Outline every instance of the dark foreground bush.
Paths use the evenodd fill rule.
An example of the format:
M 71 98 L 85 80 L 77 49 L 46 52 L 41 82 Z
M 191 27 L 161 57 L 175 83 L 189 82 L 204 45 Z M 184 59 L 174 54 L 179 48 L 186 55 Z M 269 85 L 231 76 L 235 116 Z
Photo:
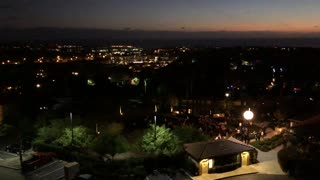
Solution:
M 299 177 L 312 176 L 318 175 L 319 170 L 320 172 L 319 160 L 319 156 L 315 155 L 310 158 L 306 158 L 306 156 L 298 152 L 296 148 L 292 147 L 288 147 L 290 148 L 283 149 L 278 152 L 278 161 L 280 166 L 282 170 L 290 175 Z
M 288 172 L 290 168 L 290 163 L 291 165 L 293 160 L 297 158 L 298 154 L 299 153 L 295 150 L 290 148 L 291 149 L 283 149 L 278 152 L 278 161 L 281 168 L 284 172 Z
M 194 162 L 190 159 L 186 159 L 184 162 L 184 167 L 183 167 L 190 175 L 195 176 L 199 175 L 199 172 L 198 168 Z
M 58 158 L 67 161 L 72 161 L 76 160 L 76 158 L 74 154 L 74 152 L 77 152 L 77 150 L 73 148 L 69 147 L 64 147 L 53 145 L 41 143 L 35 143 L 33 144 L 33 148 L 35 151 L 42 152 L 52 152 L 56 153 Z

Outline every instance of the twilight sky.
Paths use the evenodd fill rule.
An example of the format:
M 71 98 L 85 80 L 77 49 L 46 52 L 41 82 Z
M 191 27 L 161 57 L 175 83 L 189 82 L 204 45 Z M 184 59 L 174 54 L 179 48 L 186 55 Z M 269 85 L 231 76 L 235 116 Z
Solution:
M 160 30 L 179 31 L 219 31 L 223 30 L 230 31 L 280 31 L 303 32 L 320 32 L 320 0 L 0 0 L 0 28 L 7 27 L 47 27 L 70 28 L 118 29 Z

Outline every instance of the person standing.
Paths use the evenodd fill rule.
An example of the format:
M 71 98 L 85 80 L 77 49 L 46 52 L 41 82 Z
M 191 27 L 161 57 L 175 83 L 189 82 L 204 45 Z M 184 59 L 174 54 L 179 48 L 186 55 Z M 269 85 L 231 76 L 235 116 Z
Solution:
M 255 131 L 253 131 L 253 136 L 254 134 L 255 141 L 258 141 L 258 138 L 257 134 L 259 134 Z
M 261 132 L 260 131 L 256 134 L 257 138 L 257 141 L 260 141 L 261 136 Z
M 222 139 L 222 137 L 220 133 L 219 133 L 217 137 L 214 139 L 217 140 Z
M 263 139 L 264 137 L 264 132 L 265 131 L 261 130 L 260 135 Z

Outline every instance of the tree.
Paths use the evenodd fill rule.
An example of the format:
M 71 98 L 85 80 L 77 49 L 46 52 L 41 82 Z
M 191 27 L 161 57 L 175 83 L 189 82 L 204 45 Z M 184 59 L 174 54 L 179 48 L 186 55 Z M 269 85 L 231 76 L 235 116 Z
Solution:
M 274 112 L 273 111 L 273 115 L 277 120 L 282 122 L 283 121 L 287 118 L 287 113 L 286 113 L 282 111 L 278 110 Z
M 42 122 L 36 125 L 41 127 L 38 128 L 37 136 L 34 141 L 33 143 L 35 144 L 39 143 L 52 144 L 65 146 L 69 146 L 71 143 L 72 136 L 72 132 L 70 128 L 70 123 L 68 120 L 60 119 L 53 119 L 55 120 L 51 120 L 48 122 Z M 86 147 L 92 142 L 93 138 L 93 132 L 91 132 L 88 128 L 81 126 L 77 126 L 73 128 L 74 136 L 74 141 L 73 139 L 74 146 L 79 147 L 81 148 Z
M 206 141 L 210 138 L 209 137 L 205 135 L 199 130 L 190 126 L 181 126 L 173 131 L 173 132 L 178 138 L 181 144 L 197 142 L 202 141 Z
M 59 119 L 55 120 L 51 120 L 49 125 L 43 126 L 38 129 L 37 136 L 34 141 L 34 143 L 50 143 L 58 139 L 62 134 L 61 135 L 61 130 L 63 130 L 67 127 L 65 122 Z
M 180 151 L 181 149 L 178 137 L 172 133 L 170 129 L 165 127 L 166 126 L 159 126 L 151 125 L 151 126 L 145 133 L 142 139 L 142 143 L 141 146 L 144 151 L 148 153 L 158 154 L 171 155 L 172 155 Z
M 78 126 L 74 128 L 73 129 L 73 135 L 74 133 L 73 142 L 73 146 L 81 148 L 88 147 L 91 143 L 93 139 L 93 133 L 90 132 L 88 128 L 82 126 Z M 71 144 L 72 138 L 72 132 L 70 128 L 65 128 L 63 133 L 62 136 L 55 140 L 54 143 L 64 146 L 68 146 Z
M 14 126 L 7 124 L 1 124 L 0 127 L 0 138 L 2 136 L 6 136 L 8 134 L 13 133 L 14 129 Z
M 128 143 L 126 139 L 121 135 L 117 135 L 108 133 L 106 133 L 99 136 L 93 141 L 91 148 L 92 146 L 93 150 L 100 154 L 109 154 L 113 157 L 112 158 L 116 155 L 115 154 L 124 152 L 128 150 Z

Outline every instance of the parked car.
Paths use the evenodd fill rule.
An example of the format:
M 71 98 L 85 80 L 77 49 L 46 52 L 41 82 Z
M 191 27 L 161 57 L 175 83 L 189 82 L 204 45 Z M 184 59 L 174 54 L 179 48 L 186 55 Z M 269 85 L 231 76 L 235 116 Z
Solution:
M 5 151 L 12 153 L 14 153 L 18 154 L 20 149 L 20 145 L 16 143 L 14 144 L 10 144 L 6 146 Z M 31 140 L 28 138 L 24 138 L 22 142 L 22 149 L 21 151 L 22 153 L 30 149 L 32 145 L 31 144 Z
M 56 154 L 51 152 L 47 153 L 43 153 L 37 152 L 39 153 L 34 154 L 32 158 L 28 160 L 22 162 L 22 170 L 25 172 L 31 171 L 37 169 L 37 168 L 42 166 L 54 160 L 57 156 Z
M 9 144 L 11 145 L 7 145 L 5 149 L 6 152 L 14 153 L 18 154 L 20 149 L 20 145 L 18 144 Z M 22 151 L 22 153 L 29 149 L 30 147 L 23 145 L 22 146 L 21 153 Z

